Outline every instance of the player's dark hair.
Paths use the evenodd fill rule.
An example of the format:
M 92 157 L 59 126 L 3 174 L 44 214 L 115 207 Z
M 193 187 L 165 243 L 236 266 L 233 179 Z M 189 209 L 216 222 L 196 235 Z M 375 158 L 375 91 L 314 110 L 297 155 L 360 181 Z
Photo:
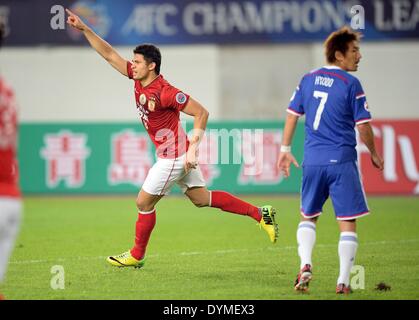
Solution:
M 336 60 L 335 53 L 338 51 L 345 55 L 348 49 L 349 45 L 352 41 L 360 41 L 362 35 L 360 32 L 356 32 L 347 26 L 345 26 L 340 29 L 330 34 L 326 40 L 325 40 L 324 44 L 326 59 L 328 63 L 334 63 Z
M 153 62 L 156 64 L 155 71 L 157 75 L 160 74 L 161 56 L 160 49 L 155 46 L 151 44 L 141 44 L 143 45 L 139 45 L 133 50 L 134 54 L 140 54 L 144 56 L 145 61 L 149 64 Z

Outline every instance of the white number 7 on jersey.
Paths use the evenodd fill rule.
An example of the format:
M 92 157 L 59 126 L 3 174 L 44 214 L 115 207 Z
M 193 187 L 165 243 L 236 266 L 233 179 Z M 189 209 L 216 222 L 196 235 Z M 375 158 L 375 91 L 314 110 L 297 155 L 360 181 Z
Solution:
M 313 125 L 314 130 L 318 130 L 318 129 L 320 122 L 321 116 L 325 107 L 326 102 L 328 97 L 328 93 L 320 91 L 315 91 L 314 90 L 313 95 L 315 98 L 320 98 L 320 102 L 317 109 L 314 122 Z

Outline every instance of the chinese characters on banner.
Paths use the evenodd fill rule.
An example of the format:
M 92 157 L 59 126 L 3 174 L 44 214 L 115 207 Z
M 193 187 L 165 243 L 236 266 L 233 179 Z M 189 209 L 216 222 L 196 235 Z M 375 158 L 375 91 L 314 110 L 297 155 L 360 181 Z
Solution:
M 153 164 L 153 157 L 150 151 L 149 140 L 147 134 L 138 134 L 131 130 L 120 133 L 114 134 L 112 138 L 111 156 L 112 162 L 109 167 L 108 180 L 111 185 L 122 183 L 130 183 L 136 186 L 140 185 L 144 182 L 148 172 Z
M 146 132 L 137 132 L 133 129 L 108 129 L 106 134 L 98 134 L 104 126 L 98 125 L 93 129 L 70 129 L 55 131 L 45 130 L 39 138 L 38 159 L 34 158 L 34 153 L 27 151 L 24 145 L 20 150 L 27 153 L 21 160 L 24 164 L 22 181 L 28 184 L 24 186 L 32 192 L 65 191 L 90 192 L 131 192 L 142 185 L 155 160 L 153 146 Z M 298 193 L 300 185 L 298 174 L 302 169 L 295 169 L 293 177 L 284 180 L 276 166 L 281 140 L 281 129 L 274 129 L 272 124 L 261 124 L 259 129 L 237 128 L 237 124 L 221 124 L 207 131 L 199 149 L 199 161 L 201 170 L 209 188 L 223 188 L 237 192 L 254 193 L 272 193 L 291 192 Z M 366 192 L 370 194 L 419 194 L 419 174 L 417 162 L 419 158 L 418 120 L 381 121 L 375 120 L 371 123 L 375 134 L 377 148 L 386 163 L 382 172 L 373 168 L 367 148 L 362 142 L 358 141 L 358 163 Z M 298 162 L 302 162 L 302 145 L 296 145 L 293 150 Z M 39 180 L 35 177 L 33 169 L 43 166 L 45 170 L 40 171 Z M 93 141 L 98 141 L 102 148 L 98 150 L 98 143 L 89 143 L 89 139 Z M 33 131 L 28 131 L 27 136 L 33 140 Z
M 44 139 L 45 145 L 43 149 L 41 149 L 41 155 L 46 161 L 46 183 L 48 187 L 53 188 L 57 186 L 61 180 L 64 182 L 68 188 L 76 188 L 82 186 L 85 180 L 85 160 L 90 154 L 90 149 L 86 147 L 87 137 L 85 134 L 76 134 L 69 131 L 62 131 L 56 134 L 47 134 Z
M 86 162 L 91 154 L 91 149 L 87 145 L 88 139 L 87 134 L 68 131 L 61 131 L 55 134 L 49 133 L 44 136 L 44 145 L 41 151 L 41 156 L 45 160 L 46 170 L 46 185 L 50 188 L 57 187 L 62 180 L 67 188 L 81 188 L 86 179 Z M 276 157 L 279 151 L 280 143 L 280 136 L 276 130 L 243 130 L 236 148 L 240 155 L 239 161 L 241 167 L 237 181 L 241 185 L 264 184 L 276 184 L 282 180 L 280 173 L 276 166 Z M 146 133 L 137 133 L 133 130 L 126 130 L 112 134 L 110 143 L 111 147 L 110 162 L 108 166 L 107 179 L 110 186 L 125 183 L 140 187 L 144 182 L 148 172 L 154 163 L 154 159 L 151 149 L 151 144 Z M 200 168 L 209 187 L 221 174 L 219 144 L 219 134 L 211 131 L 204 136 L 199 149 L 199 158 Z

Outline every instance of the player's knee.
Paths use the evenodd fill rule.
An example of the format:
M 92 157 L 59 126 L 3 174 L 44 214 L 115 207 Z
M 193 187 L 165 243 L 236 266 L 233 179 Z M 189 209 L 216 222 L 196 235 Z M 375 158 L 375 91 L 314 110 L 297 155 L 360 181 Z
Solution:
M 140 212 L 148 212 L 152 210 L 153 210 L 154 206 L 153 204 L 150 204 L 146 202 L 141 200 L 142 199 L 137 199 L 136 204 L 137 207 Z

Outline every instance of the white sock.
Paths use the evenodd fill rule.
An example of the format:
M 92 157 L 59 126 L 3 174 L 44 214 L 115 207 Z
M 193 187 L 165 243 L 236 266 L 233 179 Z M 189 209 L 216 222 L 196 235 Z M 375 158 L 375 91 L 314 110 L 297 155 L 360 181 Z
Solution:
M 340 239 L 338 247 L 338 251 L 340 262 L 340 271 L 337 283 L 338 284 L 342 283 L 349 287 L 350 279 L 350 273 L 351 269 L 354 264 L 357 249 L 358 245 L 357 238 L 357 234 L 354 232 L 341 232 Z
M 316 238 L 316 227 L 315 223 L 308 221 L 303 221 L 298 225 L 297 233 L 298 253 L 301 259 L 300 268 L 303 268 L 306 263 L 312 265 L 312 253 Z

